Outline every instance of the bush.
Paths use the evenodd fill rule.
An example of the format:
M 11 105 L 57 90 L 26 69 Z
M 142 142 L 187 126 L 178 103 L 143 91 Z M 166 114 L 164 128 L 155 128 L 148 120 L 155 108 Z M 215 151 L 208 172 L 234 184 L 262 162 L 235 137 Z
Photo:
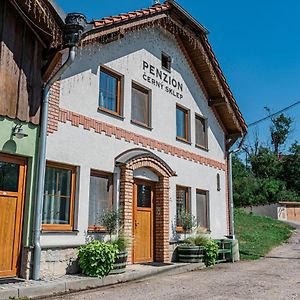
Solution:
M 207 236 L 203 235 L 197 235 L 194 237 L 190 237 L 184 240 L 183 242 L 186 244 L 198 246 L 203 246 L 207 245 L 207 244 L 210 240 Z
M 207 244 L 204 247 L 204 255 L 203 260 L 206 266 L 207 267 L 215 265 L 216 260 L 218 255 L 218 245 L 215 241 L 211 240 L 208 240 Z
M 78 255 L 79 259 L 79 265 L 82 270 L 82 272 L 86 275 L 94 277 L 103 277 L 107 275 L 112 269 L 114 264 L 115 258 L 118 252 L 118 249 L 116 245 L 114 245 L 95 240 L 87 244 L 80 247 Z

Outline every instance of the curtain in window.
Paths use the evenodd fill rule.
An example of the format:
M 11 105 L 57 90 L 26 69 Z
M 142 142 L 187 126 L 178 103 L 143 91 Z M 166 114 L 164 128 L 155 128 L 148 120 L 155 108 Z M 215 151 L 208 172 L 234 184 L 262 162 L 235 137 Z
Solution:
M 44 194 L 44 200 L 42 220 L 42 224 L 70 224 L 70 212 L 71 190 L 71 183 L 72 171 L 70 170 L 59 169 L 48 167 L 46 169 L 45 183 Z
M 196 143 L 197 145 L 206 146 L 206 123 L 205 119 L 199 118 L 201 117 L 196 117 Z
M 149 126 L 149 110 L 148 91 L 135 87 L 137 86 L 133 86 L 132 89 L 132 120 L 146 125 Z
M 178 189 L 177 187 L 176 196 L 176 225 L 177 227 L 181 227 L 182 225 L 182 221 L 181 216 L 182 218 L 182 213 L 187 210 L 186 204 L 187 202 L 187 193 L 185 189 Z
M 93 176 L 93 174 L 90 178 L 90 185 L 89 208 L 89 226 L 101 226 L 101 218 L 104 212 L 111 208 L 112 204 L 112 195 L 113 191 L 112 186 L 112 177 L 107 177 Z
M 208 197 L 206 192 L 197 192 L 196 197 L 196 201 L 197 219 L 197 226 L 202 226 L 200 227 L 208 228 L 209 227 L 208 212 Z

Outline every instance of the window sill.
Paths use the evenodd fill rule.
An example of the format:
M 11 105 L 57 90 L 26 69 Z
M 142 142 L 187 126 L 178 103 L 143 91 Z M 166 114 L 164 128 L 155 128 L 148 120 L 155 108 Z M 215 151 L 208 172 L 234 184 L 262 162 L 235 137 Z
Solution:
M 189 141 L 183 138 L 177 136 L 176 139 L 177 141 L 190 145 L 191 145 L 193 144 Z
M 48 230 L 42 229 L 41 232 L 43 234 L 72 234 L 74 235 L 79 233 L 79 230 Z
M 107 109 L 100 107 L 98 107 L 98 112 L 103 113 L 112 117 L 114 117 L 118 119 L 122 120 L 126 119 L 123 116 L 113 111 L 111 111 Z
M 103 226 L 91 226 L 89 227 L 88 228 L 88 233 L 105 233 L 107 232 L 107 228 Z
M 137 121 L 131 120 L 131 124 L 135 125 L 148 130 L 151 131 L 152 131 L 153 128 L 145 124 L 141 123 Z
M 209 152 L 209 151 L 208 147 L 196 144 L 195 143 L 195 147 L 205 151 L 208 152 Z

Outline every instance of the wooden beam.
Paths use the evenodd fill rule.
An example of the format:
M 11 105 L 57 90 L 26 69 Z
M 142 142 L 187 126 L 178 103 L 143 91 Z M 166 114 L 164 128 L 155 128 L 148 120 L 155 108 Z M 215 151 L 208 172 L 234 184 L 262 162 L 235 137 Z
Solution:
M 223 98 L 211 98 L 213 99 L 209 99 L 208 104 L 211 107 L 217 106 L 226 105 L 226 100 Z

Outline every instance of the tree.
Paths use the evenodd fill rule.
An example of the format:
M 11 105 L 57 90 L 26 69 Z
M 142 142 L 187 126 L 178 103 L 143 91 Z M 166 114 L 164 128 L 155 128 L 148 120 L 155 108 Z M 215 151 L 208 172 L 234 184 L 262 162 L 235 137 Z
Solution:
M 251 155 L 249 159 L 251 164 L 251 169 L 254 175 L 258 178 L 281 178 L 281 175 L 283 171 L 283 165 L 282 161 L 278 159 L 278 156 L 269 149 L 265 147 L 259 147 L 257 155 Z
M 274 148 L 274 152 L 278 155 L 280 147 L 280 146 L 284 145 L 289 135 L 291 130 L 292 120 L 290 117 L 286 117 L 283 113 L 277 117 L 273 117 L 271 118 L 272 124 L 270 128 L 271 138 L 271 142 Z
M 300 193 L 300 145 L 296 142 L 291 146 L 290 150 L 290 154 L 283 157 L 283 170 L 284 168 L 283 177 L 287 184 L 287 188 L 297 193 Z

